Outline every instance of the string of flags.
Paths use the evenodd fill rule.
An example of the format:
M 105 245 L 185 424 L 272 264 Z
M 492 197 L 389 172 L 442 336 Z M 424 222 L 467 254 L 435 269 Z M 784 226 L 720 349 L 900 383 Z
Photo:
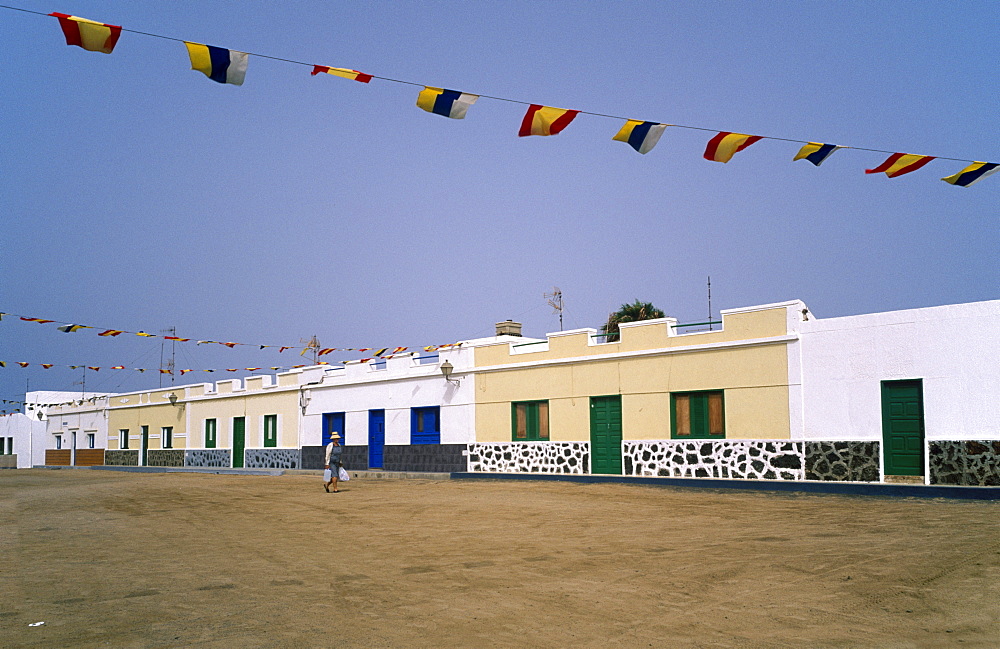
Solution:
M 261 350 L 268 348 L 277 348 L 280 353 L 293 349 L 297 349 L 300 345 L 279 345 L 203 340 L 174 336 L 150 334 L 142 331 L 135 332 L 119 329 L 110 329 L 79 324 L 60 322 L 52 319 L 24 316 L 0 311 L 0 322 L 5 317 L 16 317 L 21 321 L 42 324 L 58 324 L 57 330 L 66 333 L 73 333 L 83 329 L 101 330 L 97 336 L 115 338 L 123 334 L 129 334 L 149 338 L 158 338 L 175 342 L 190 342 L 195 341 L 197 345 L 208 344 L 218 344 L 232 349 L 238 346 L 257 347 Z M 317 348 L 308 344 L 300 350 L 301 357 L 313 349 L 319 357 L 335 352 L 357 352 L 361 353 L 372 352 L 371 357 L 384 358 L 407 351 L 409 347 L 402 346 L 381 348 L 369 347 L 356 348 L 340 347 Z M 426 352 L 432 352 L 457 346 L 462 343 L 448 343 L 446 344 L 425 346 L 420 349 Z M 363 363 L 372 359 L 362 359 Z M 123 369 L 118 366 L 110 369 Z M 249 369 L 263 369 L 261 368 L 245 368 Z M 0 361 L 0 367 L 4 366 Z M 272 369 L 283 369 L 276 367 Z
M 299 364 L 287 366 L 256 367 L 213 369 L 180 369 L 146 368 L 128 368 L 123 365 L 105 366 L 77 365 L 67 365 L 48 363 L 34 363 L 19 361 L 13 362 L 0 360 L 0 368 L 15 367 L 26 368 L 33 365 L 46 369 L 50 369 L 54 367 L 64 367 L 73 370 L 83 369 L 98 372 L 103 369 L 118 370 L 132 370 L 141 373 L 147 372 L 183 376 L 189 373 L 198 371 L 207 373 L 222 372 L 240 372 L 244 371 L 253 372 L 265 369 L 273 371 L 282 371 L 318 365 L 332 365 L 330 361 L 317 361 L 314 365 L 306 364 Z M 375 350 L 372 356 L 355 360 L 344 360 L 335 362 L 338 364 L 383 362 L 407 351 L 409 347 L 397 347 L 389 353 L 390 349 L 386 348 Z M 426 352 L 434 352 L 444 349 L 459 348 L 463 343 L 459 342 L 443 345 L 434 345 L 421 348 Z M 319 350 L 318 356 L 338 350 L 333 348 Z M 362 351 L 371 351 L 366 348 Z M 420 353 L 415 351 L 409 354 Z
M 258 56 L 311 67 L 313 76 L 324 73 L 365 83 L 377 79 L 422 87 L 415 104 L 424 111 L 454 119 L 464 119 L 470 107 L 482 96 L 364 73 L 351 69 L 309 64 L 293 60 L 242 52 L 124 28 L 79 17 L 55 12 L 49 14 L 5 6 L 3 8 L 57 18 L 67 44 L 95 52 L 112 53 L 123 31 L 183 42 L 188 52 L 192 70 L 200 71 L 213 81 L 240 86 L 244 83 L 250 56 Z M 761 140 L 768 139 L 804 143 L 792 160 L 806 160 L 818 167 L 839 149 L 852 149 L 891 154 L 880 166 L 864 170 L 866 174 L 885 173 L 888 178 L 895 178 L 919 169 L 935 159 L 971 163 L 959 171 L 940 179 L 955 186 L 969 187 L 1000 170 L 1000 163 L 922 155 L 784 138 L 720 131 L 708 142 L 703 157 L 710 161 L 727 163 L 738 153 Z M 626 143 L 640 154 L 650 153 L 668 127 L 712 131 L 706 128 L 616 117 L 587 111 L 563 109 L 499 97 L 487 98 L 529 105 L 518 132 L 519 137 L 559 135 L 580 114 L 626 120 L 612 140 Z

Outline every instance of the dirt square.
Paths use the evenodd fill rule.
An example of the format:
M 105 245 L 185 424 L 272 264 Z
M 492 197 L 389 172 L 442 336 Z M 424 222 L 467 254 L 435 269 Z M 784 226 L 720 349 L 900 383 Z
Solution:
M 517 481 L 351 480 L 339 494 L 324 493 L 319 475 L 256 476 L 34 469 L 0 472 L 0 647 L 274 647 L 386 647 L 761 648 L 899 648 L 1000 646 L 1000 502 L 783 494 L 605 484 Z

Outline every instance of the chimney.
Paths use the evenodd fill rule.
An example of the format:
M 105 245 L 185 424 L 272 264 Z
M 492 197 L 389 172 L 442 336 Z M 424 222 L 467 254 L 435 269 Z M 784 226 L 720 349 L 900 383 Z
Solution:
M 496 323 L 496 335 L 499 336 L 507 335 L 520 337 L 522 324 L 509 319 L 505 321 Z

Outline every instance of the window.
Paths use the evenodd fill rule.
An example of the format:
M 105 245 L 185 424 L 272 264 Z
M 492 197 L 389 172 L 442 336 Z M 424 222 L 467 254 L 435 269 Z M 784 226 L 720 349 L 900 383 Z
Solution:
M 205 448 L 216 448 L 217 440 L 216 433 L 217 435 L 217 420 L 213 418 L 211 419 L 206 419 L 204 429 L 205 439 L 204 444 Z
M 411 408 L 411 444 L 440 444 L 440 406 L 434 406 L 432 407 Z
M 119 429 L 119 449 L 128 449 L 128 437 L 129 429 Z
M 167 449 L 172 448 L 173 436 L 172 427 L 162 427 L 161 430 L 162 448 Z
M 55 440 L 56 450 L 61 450 L 62 448 L 62 436 L 60 435 L 55 435 Z
M 722 391 L 708 391 L 706 392 L 672 393 L 671 398 L 671 426 L 673 439 L 708 438 L 725 438 L 724 396 Z
M 265 415 L 263 423 L 264 423 L 264 447 L 277 447 L 277 414 L 272 414 L 270 415 Z
M 13 437 L 7 438 L 0 438 L 0 455 L 13 455 Z
M 95 433 L 87 433 L 87 449 L 95 449 Z
M 549 432 L 548 401 L 531 401 L 527 402 L 512 402 L 512 437 L 514 441 L 528 441 L 549 440 Z

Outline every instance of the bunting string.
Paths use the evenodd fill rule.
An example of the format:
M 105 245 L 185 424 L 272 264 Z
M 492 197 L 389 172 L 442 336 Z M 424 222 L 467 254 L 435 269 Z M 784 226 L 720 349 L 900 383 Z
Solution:
M 277 348 L 280 353 L 293 349 L 299 349 L 302 344 L 290 345 L 277 345 L 253 343 L 227 342 L 151 334 L 141 331 L 135 332 L 122 329 L 116 329 L 62 322 L 57 320 L 26 316 L 12 313 L 0 312 L 0 323 L 6 317 L 16 317 L 21 321 L 42 324 L 58 324 L 57 329 L 65 333 L 73 333 L 83 329 L 94 329 L 100 337 L 116 338 L 124 333 L 147 338 L 156 338 L 176 342 L 194 342 L 198 345 L 207 344 L 218 344 L 232 349 L 238 346 L 256 347 L 260 350 L 268 348 Z M 308 345 L 301 349 L 300 355 L 304 355 L 310 351 L 315 350 L 318 356 L 324 356 L 333 352 L 373 352 L 371 356 L 389 358 L 386 353 L 398 354 L 410 349 L 404 346 L 378 348 L 374 347 L 353 348 L 349 347 L 336 347 L 320 348 Z M 420 348 L 424 351 L 430 352 L 457 346 L 462 343 L 448 343 L 440 345 L 431 345 Z
M 489 99 L 528 106 L 518 136 L 549 136 L 559 134 L 580 114 L 626 122 L 612 139 L 627 143 L 640 153 L 649 153 L 667 127 L 717 133 L 708 143 L 703 157 L 710 161 L 726 163 L 737 153 L 763 139 L 803 144 L 793 160 L 808 160 L 817 167 L 837 150 L 846 149 L 888 154 L 889 158 L 876 168 L 865 170 L 867 174 L 885 173 L 890 179 L 915 171 L 934 159 L 968 163 L 964 169 L 940 179 L 955 186 L 968 187 L 1000 170 L 1000 164 L 961 158 L 920 155 L 874 148 L 815 142 L 793 138 L 765 135 L 750 135 L 699 126 L 646 121 L 590 111 L 555 108 L 521 100 L 489 95 L 478 95 L 342 68 L 334 68 L 271 55 L 244 52 L 189 42 L 182 39 L 93 21 L 64 14 L 40 12 L 1 4 L 2 9 L 58 18 L 68 45 L 75 45 L 91 51 L 111 53 L 122 31 L 186 44 L 192 67 L 217 82 L 242 85 L 246 74 L 248 57 L 252 56 L 311 68 L 311 74 L 327 73 L 365 83 L 374 79 L 423 88 L 418 97 L 416 105 L 426 111 L 454 119 L 464 119 L 468 110 L 477 99 Z

